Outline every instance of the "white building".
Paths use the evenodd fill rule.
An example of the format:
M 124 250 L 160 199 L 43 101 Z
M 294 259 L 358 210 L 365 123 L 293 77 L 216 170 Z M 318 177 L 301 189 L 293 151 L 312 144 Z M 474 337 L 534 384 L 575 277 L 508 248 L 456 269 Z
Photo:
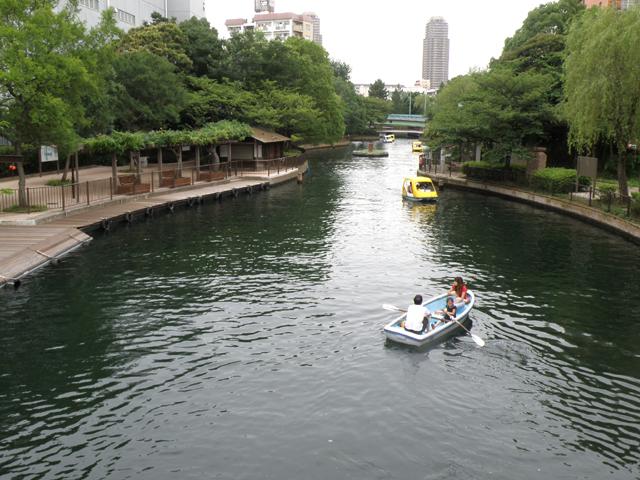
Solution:
M 287 12 L 285 13 L 270 13 L 256 14 L 253 18 L 253 22 L 249 23 L 247 20 L 242 18 L 226 20 L 225 25 L 230 35 L 249 30 L 253 30 L 262 32 L 267 40 L 271 40 L 276 39 L 285 40 L 290 37 L 299 37 L 320 44 L 322 43 L 322 37 L 320 33 L 320 19 L 314 14 L 298 14 Z
M 78 0 L 79 8 L 78 17 L 90 28 L 99 24 L 102 12 L 109 8 L 114 8 L 118 27 L 126 31 L 134 27 L 142 26 L 146 22 L 150 22 L 152 13 L 156 12 L 167 18 L 175 17 L 178 22 L 186 20 L 194 16 L 201 18 L 205 17 L 204 4 L 203 0 Z
M 414 86 L 407 86 L 399 84 L 386 84 L 385 87 L 389 94 L 389 99 L 394 90 L 399 90 L 402 92 L 408 93 L 409 92 L 414 93 L 431 95 L 435 94 L 437 90 L 431 89 L 426 85 L 419 81 L 417 81 Z M 371 86 L 371 84 L 354 84 L 355 90 L 357 94 L 365 97 L 369 96 L 369 89 Z

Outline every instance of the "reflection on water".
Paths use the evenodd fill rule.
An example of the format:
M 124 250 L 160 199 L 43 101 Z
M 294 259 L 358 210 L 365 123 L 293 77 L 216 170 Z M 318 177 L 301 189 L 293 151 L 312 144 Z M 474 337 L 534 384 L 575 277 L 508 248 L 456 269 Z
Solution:
M 640 292 L 635 288 L 639 249 L 607 233 L 562 216 L 495 198 L 444 190 L 437 205 L 402 203 L 401 180 L 417 168 L 409 141 L 388 145 L 389 159 L 352 159 L 346 149 L 320 153 L 311 158 L 311 173 L 303 185 L 291 184 L 249 197 L 212 204 L 116 229 L 54 268 L 48 268 L 29 279 L 19 291 L 0 290 L 3 318 L 0 324 L 0 476 L 10 478 L 424 478 L 637 478 L 640 473 L 640 354 L 636 324 L 640 317 Z M 381 303 L 408 304 L 416 293 L 430 296 L 449 286 L 454 275 L 462 275 L 478 295 L 478 304 L 472 315 L 474 333 L 488 341 L 481 349 L 466 335 L 425 351 L 386 344 L 381 328 L 394 315 L 381 309 Z

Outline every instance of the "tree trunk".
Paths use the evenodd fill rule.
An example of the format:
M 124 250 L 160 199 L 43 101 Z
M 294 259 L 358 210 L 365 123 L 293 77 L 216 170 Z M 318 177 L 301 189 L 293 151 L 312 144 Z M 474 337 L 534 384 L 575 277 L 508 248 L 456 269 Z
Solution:
M 195 165 L 196 171 L 199 172 L 200 168 L 200 146 L 196 146 Z
M 157 152 L 157 158 L 158 168 L 160 172 L 162 171 L 163 163 L 163 152 L 161 147 L 158 147 Z
M 26 181 L 26 179 L 23 162 L 16 162 L 17 169 L 19 177 L 18 188 L 18 203 L 20 207 L 27 207 Z M 15 147 L 15 151 L 16 155 L 22 155 L 21 150 L 21 145 L 16 143 Z
M 70 166 L 71 158 L 71 154 L 68 154 L 66 158 L 65 164 L 61 181 L 64 182 L 67 180 L 68 173 Z
M 626 168 L 627 164 L 627 156 L 626 145 L 622 146 L 624 147 L 619 147 L 617 167 L 617 171 L 619 190 L 621 197 L 626 198 L 629 196 Z
M 120 186 L 119 185 L 118 173 L 117 168 L 117 155 L 116 153 L 112 153 L 112 171 L 113 183 L 114 187 Z

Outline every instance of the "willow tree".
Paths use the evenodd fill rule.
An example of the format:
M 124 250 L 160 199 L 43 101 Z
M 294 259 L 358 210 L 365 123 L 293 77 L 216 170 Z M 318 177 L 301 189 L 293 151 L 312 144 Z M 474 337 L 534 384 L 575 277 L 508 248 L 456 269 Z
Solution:
M 571 28 L 567 41 L 567 57 L 565 63 L 565 98 L 564 111 L 570 126 L 569 139 L 571 145 L 579 151 L 586 151 L 602 140 L 616 148 L 618 156 L 617 170 L 620 195 L 628 196 L 626 153 L 628 143 L 636 141 L 640 136 L 640 51 L 640 8 L 620 11 L 610 8 L 599 9 L 594 8 L 588 10 Z

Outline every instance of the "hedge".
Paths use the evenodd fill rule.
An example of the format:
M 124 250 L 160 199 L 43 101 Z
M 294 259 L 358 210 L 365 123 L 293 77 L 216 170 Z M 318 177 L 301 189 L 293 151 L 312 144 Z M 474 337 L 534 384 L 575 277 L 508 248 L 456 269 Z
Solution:
M 575 169 L 558 168 L 545 168 L 534 173 L 531 178 L 531 184 L 532 188 L 552 193 L 568 193 L 574 191 L 576 182 L 577 172 Z M 590 180 L 586 177 L 580 177 L 579 186 L 583 188 L 590 186 Z
M 464 163 L 462 167 L 463 173 L 469 178 L 484 181 L 514 181 L 520 183 L 524 182 L 526 173 L 526 167 L 518 165 L 507 167 L 503 164 L 483 161 L 474 161 Z

